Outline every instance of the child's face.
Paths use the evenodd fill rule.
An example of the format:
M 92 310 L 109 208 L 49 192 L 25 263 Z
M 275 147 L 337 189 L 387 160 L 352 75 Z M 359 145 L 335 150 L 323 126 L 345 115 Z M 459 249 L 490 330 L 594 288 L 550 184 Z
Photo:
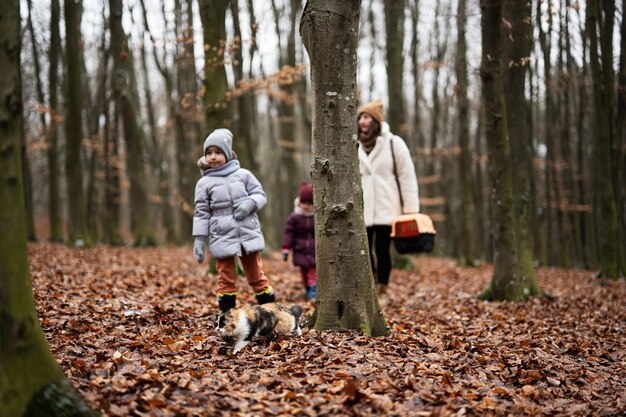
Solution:
M 310 212 L 313 211 L 314 206 L 313 203 L 309 202 L 300 202 L 300 206 L 302 210 L 306 212 Z
M 205 158 L 209 168 L 213 169 L 218 168 L 222 166 L 226 163 L 226 157 L 223 151 L 217 147 L 211 146 L 206 149 Z

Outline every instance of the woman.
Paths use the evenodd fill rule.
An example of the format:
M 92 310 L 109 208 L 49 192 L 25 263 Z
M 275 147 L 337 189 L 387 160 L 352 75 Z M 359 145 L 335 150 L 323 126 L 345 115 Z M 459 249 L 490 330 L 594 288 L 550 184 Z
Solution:
M 380 296 L 385 295 L 391 270 L 390 239 L 392 219 L 403 213 L 419 213 L 418 185 L 414 167 L 408 147 L 400 137 L 391 133 L 388 123 L 384 122 L 382 101 L 378 100 L 366 104 L 359 108 L 358 113 L 359 146 L 358 152 L 364 200 L 364 217 L 373 269 L 377 278 L 377 292 Z

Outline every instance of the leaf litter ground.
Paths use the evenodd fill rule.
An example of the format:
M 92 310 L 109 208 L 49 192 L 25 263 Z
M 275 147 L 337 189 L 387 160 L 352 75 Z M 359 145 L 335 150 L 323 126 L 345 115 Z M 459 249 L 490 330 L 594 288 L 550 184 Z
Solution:
M 525 303 L 480 302 L 475 297 L 489 283 L 491 267 L 461 268 L 449 259 L 414 257 L 417 272 L 394 270 L 389 288 L 389 304 L 383 309 L 392 333 L 385 337 L 371 338 L 352 332 L 321 332 L 305 329 L 302 338 L 287 337 L 253 343 L 238 355 L 214 333 L 216 276 L 207 273 L 207 264 L 197 265 L 189 247 L 141 249 L 98 247 L 90 249 L 69 249 L 61 245 L 38 243 L 29 245 L 31 273 L 40 319 L 54 355 L 77 388 L 92 406 L 108 416 L 311 415 L 373 415 L 426 416 L 501 415 L 603 416 L 622 415 L 626 409 L 626 355 L 624 347 L 626 324 L 626 282 L 599 283 L 589 271 L 540 268 L 537 273 L 541 286 L 556 298 L 552 301 L 541 297 Z M 309 315 L 315 307 L 303 300 L 298 269 L 281 261 L 279 253 L 270 252 L 265 259 L 265 269 L 277 291 L 278 300 L 288 305 L 300 304 Z M 241 279 L 238 304 L 254 304 L 254 297 Z

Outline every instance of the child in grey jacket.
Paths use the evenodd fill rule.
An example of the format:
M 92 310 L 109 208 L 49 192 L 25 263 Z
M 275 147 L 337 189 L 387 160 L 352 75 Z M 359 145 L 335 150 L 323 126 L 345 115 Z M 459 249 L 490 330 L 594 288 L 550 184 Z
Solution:
M 222 128 L 211 133 L 204 142 L 204 156 L 197 161 L 202 174 L 196 185 L 195 192 L 195 209 L 193 221 L 194 253 L 197 263 L 203 263 L 205 253 L 205 241 L 209 238 L 209 251 L 217 261 L 218 283 L 217 297 L 221 313 L 218 327 L 222 327 L 224 314 L 235 307 L 237 293 L 235 256 L 239 256 L 248 282 L 253 289 L 258 303 L 262 304 L 274 301 L 274 293 L 264 273 L 260 251 L 264 249 L 265 244 L 257 213 L 266 203 L 266 196 L 259 181 L 251 172 L 241 167 L 232 150 L 233 133 L 229 130 Z

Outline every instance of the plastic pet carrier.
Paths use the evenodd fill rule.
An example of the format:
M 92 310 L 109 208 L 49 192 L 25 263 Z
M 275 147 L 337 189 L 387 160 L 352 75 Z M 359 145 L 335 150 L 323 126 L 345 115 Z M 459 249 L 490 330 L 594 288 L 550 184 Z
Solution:
M 435 238 L 436 233 L 432 219 L 428 215 L 420 213 L 402 215 L 395 218 L 392 223 L 391 237 L 398 253 L 402 254 L 415 253 L 432 252 L 434 248 Z

